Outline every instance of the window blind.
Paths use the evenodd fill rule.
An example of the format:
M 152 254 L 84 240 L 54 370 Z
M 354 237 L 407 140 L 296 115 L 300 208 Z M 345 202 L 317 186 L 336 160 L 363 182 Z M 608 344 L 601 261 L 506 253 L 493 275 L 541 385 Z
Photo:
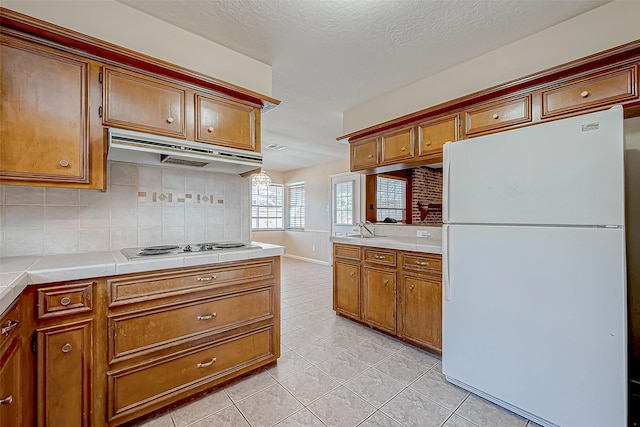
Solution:
M 305 190 L 304 183 L 300 183 L 287 186 L 287 204 L 288 208 L 287 225 L 287 229 L 294 229 L 303 230 L 305 226 Z

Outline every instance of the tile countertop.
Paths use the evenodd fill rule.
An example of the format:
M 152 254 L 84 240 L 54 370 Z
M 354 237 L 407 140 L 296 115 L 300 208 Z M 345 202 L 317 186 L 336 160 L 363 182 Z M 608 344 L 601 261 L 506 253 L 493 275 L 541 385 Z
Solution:
M 441 239 L 416 237 L 394 236 L 376 236 L 372 238 L 367 238 L 340 236 L 331 236 L 330 242 L 382 248 L 437 254 L 442 254 L 442 243 Z
M 24 256 L 0 258 L 0 315 L 5 311 L 28 285 L 85 279 L 173 268 L 195 266 L 283 255 L 286 251 L 283 246 L 274 245 L 258 242 L 251 242 L 263 249 L 242 249 L 221 253 L 209 253 L 202 255 L 196 255 L 127 260 L 120 251 L 114 251 L 41 256 Z

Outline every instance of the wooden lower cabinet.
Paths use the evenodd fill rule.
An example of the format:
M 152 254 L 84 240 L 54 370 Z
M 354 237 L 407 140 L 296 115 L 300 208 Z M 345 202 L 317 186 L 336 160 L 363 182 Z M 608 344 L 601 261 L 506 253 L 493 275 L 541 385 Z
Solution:
M 92 364 L 92 319 L 40 329 L 36 330 L 37 344 L 36 350 L 37 358 L 37 417 L 39 426 L 91 426 L 91 386 L 90 371 Z
M 334 243 L 334 264 L 333 268 L 334 288 L 333 308 L 337 313 L 376 328 L 436 354 L 441 356 L 442 340 L 442 302 L 441 267 L 442 263 L 440 255 L 395 250 L 387 248 L 376 248 Z
M 364 302 L 363 311 L 363 320 L 368 323 L 392 334 L 396 334 L 396 272 L 380 270 L 368 267 L 363 268 L 363 298 Z
M 360 266 L 358 265 L 341 261 L 335 261 L 333 273 L 333 309 L 339 313 L 345 316 L 357 319 L 361 319 L 360 288 Z

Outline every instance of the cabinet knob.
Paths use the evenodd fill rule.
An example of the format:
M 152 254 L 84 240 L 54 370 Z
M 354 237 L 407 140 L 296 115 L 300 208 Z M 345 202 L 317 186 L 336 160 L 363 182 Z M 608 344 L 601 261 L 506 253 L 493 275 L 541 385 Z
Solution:
M 69 162 L 66 160 L 62 160 L 59 162 L 60 166 L 64 167 L 68 167 L 69 166 Z
M 60 304 L 63 306 L 67 306 L 71 303 L 71 299 L 68 297 L 63 297 L 62 299 L 61 297 Z
M 370 159 L 373 157 L 372 154 L 369 154 L 367 157 Z
M 426 140 L 428 141 L 425 141 L 425 145 L 428 146 L 430 146 L 432 144 L 430 140 Z
M 12 395 L 10 395 L 2 399 L 0 399 L 0 405 L 8 405 L 12 403 L 13 402 L 13 398 Z
M 208 320 L 214 317 L 217 317 L 217 314 L 218 313 L 214 312 L 209 315 L 204 315 L 197 316 L 197 320 Z
M 589 96 L 589 92 L 588 91 L 584 91 L 580 93 L 581 97 L 586 98 Z
M 383 281 L 383 285 L 384 283 L 385 285 L 389 283 L 389 279 L 384 279 Z
M 350 276 L 353 277 L 355 274 L 355 272 L 350 272 Z
M 214 127 L 208 127 L 207 130 L 210 134 L 211 133 L 214 131 Z
M 406 151 L 406 147 L 402 146 L 404 147 L 401 147 L 401 151 Z
M 63 353 L 67 353 L 71 351 L 72 347 L 71 344 L 67 343 L 62 347 L 62 351 Z
M 410 290 L 414 289 L 415 285 L 410 285 L 409 288 Z
M 173 123 L 174 119 L 172 117 L 168 117 L 166 120 L 166 122 L 170 124 Z
M 209 362 L 201 363 L 196 364 L 197 368 L 201 368 L 210 366 L 217 361 L 217 358 L 213 357 Z
M 493 119 L 498 119 L 499 117 L 499 115 L 497 114 L 493 114 Z

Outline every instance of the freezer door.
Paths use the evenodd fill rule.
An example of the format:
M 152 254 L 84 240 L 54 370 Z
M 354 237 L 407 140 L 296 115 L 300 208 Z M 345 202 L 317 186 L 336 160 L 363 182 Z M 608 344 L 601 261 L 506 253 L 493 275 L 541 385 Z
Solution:
M 620 225 L 624 224 L 623 149 L 623 108 L 616 107 L 605 111 L 448 144 L 444 152 L 444 219 L 450 223 L 600 225 Z
M 624 229 L 599 229 L 450 225 L 447 230 L 449 244 L 446 259 L 450 289 L 450 300 L 443 299 L 443 373 L 451 378 L 549 422 L 564 427 L 626 426 L 626 288 L 624 242 Z

